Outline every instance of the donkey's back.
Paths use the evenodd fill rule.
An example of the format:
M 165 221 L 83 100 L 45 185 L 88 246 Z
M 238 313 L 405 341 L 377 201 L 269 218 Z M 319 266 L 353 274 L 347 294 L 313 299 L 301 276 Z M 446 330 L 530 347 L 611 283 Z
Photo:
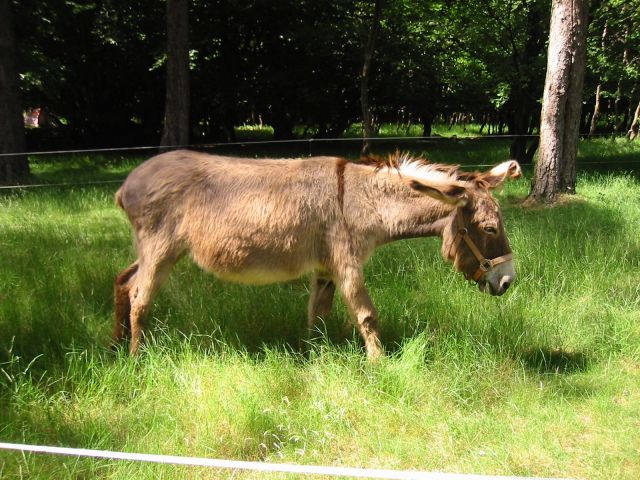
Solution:
M 183 208 L 205 208 L 209 214 L 234 206 L 253 207 L 255 202 L 261 204 L 267 210 L 271 201 L 280 203 L 278 210 L 287 205 L 294 207 L 306 206 L 308 197 L 313 196 L 316 202 L 329 200 L 334 186 L 327 183 L 328 175 L 338 159 L 331 157 L 319 157 L 303 160 L 268 159 L 258 160 L 210 155 L 182 150 L 158 155 L 148 160 L 132 171 L 116 195 L 116 203 L 124 209 L 131 220 L 140 221 L 144 215 L 159 213 L 167 214 L 173 217 L 185 212 Z M 295 201 L 301 201 L 303 205 L 296 205 Z M 249 216 L 250 212 L 246 212 L 244 216 Z

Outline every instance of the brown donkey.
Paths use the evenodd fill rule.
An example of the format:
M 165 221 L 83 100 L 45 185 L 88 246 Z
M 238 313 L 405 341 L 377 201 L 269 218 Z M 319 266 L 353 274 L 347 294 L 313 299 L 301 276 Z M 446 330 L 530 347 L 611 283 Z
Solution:
M 114 341 L 119 342 L 130 332 L 130 353 L 136 353 L 143 338 L 144 321 L 154 296 L 179 258 L 188 251 L 197 264 L 224 280 L 253 284 L 263 284 L 290 280 L 312 272 L 308 317 L 309 328 L 330 311 L 337 286 L 364 340 L 368 356 L 377 358 L 382 352 L 378 331 L 378 316 L 365 287 L 363 266 L 378 246 L 398 239 L 438 235 L 443 238 L 442 254 L 456 269 L 477 282 L 481 290 L 496 295 L 503 294 L 516 277 L 499 207 L 490 190 L 522 172 L 516 161 L 505 162 L 484 173 L 462 172 L 455 167 L 435 164 L 400 154 L 366 164 L 349 162 L 342 158 L 320 157 L 301 159 L 243 159 L 210 155 L 189 151 L 174 151 L 153 157 L 135 169 L 116 194 L 116 202 L 126 212 L 133 228 L 138 259 L 118 275 L 115 284 L 115 320 Z

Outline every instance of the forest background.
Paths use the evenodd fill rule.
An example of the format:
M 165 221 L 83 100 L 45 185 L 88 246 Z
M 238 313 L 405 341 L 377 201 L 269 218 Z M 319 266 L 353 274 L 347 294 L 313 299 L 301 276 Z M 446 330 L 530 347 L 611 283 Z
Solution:
M 341 137 L 361 121 L 360 84 L 365 49 L 372 24 L 373 2 L 340 0 L 239 2 L 194 0 L 189 3 L 190 142 L 235 141 L 237 125 L 270 125 L 275 139 Z M 481 133 L 521 135 L 537 133 L 544 81 L 551 0 L 467 0 L 429 1 L 385 0 L 382 5 L 368 88 L 375 129 L 386 122 L 420 127 L 418 134 L 431 135 L 433 122 L 478 122 Z M 27 149 L 126 146 L 158 143 L 163 123 L 167 50 L 164 0 L 41 1 L 25 0 L 12 2 L 17 67 L 24 112 L 41 107 L 41 128 L 27 130 Z M 582 133 L 632 133 L 640 98 L 640 29 L 640 3 L 620 0 L 591 1 L 587 63 L 581 124 Z M 509 156 L 527 164 L 532 160 L 537 140 L 519 136 L 512 141 Z

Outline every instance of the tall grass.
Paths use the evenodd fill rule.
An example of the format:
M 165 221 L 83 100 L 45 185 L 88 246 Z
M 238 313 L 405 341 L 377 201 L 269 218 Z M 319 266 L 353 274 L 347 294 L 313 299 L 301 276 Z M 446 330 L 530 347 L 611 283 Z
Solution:
M 366 267 L 368 286 L 381 315 L 383 343 L 388 355 L 378 364 L 368 363 L 341 301 L 321 328 L 321 338 L 314 342 L 308 358 L 296 353 L 304 334 L 307 287 L 304 280 L 267 287 L 246 287 L 220 283 L 185 260 L 179 263 L 153 307 L 150 341 L 138 359 L 108 348 L 111 327 L 113 278 L 134 256 L 127 222 L 113 204 L 114 185 L 19 191 L 0 196 L 0 439 L 4 441 L 222 458 L 492 474 L 634 479 L 640 477 L 640 210 L 640 183 L 631 173 L 582 172 L 579 179 L 579 194 L 552 208 L 522 208 L 520 201 L 528 191 L 528 178 L 511 183 L 499 194 L 520 277 L 507 294 L 496 299 L 480 293 L 439 258 L 439 239 L 417 239 L 383 246 Z M 269 475 L 0 452 L 0 478 L 294 478 L 286 475 Z M 581 157 L 604 155 L 598 142 L 581 146 Z M 56 168 L 43 162 L 35 170 L 56 180 Z M 640 152 L 631 148 L 624 154 L 638 157 Z

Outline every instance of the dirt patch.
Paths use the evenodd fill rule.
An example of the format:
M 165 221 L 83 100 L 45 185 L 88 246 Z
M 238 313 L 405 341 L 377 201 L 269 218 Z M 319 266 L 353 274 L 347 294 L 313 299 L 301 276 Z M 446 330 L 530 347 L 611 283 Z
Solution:
M 520 197 L 506 198 L 501 204 L 505 206 L 516 207 L 534 211 L 539 210 L 546 210 L 552 208 L 562 207 L 572 205 L 582 205 L 588 203 L 586 199 L 575 194 L 559 194 L 554 202 L 544 202 L 536 201 L 529 197 L 524 198 Z

